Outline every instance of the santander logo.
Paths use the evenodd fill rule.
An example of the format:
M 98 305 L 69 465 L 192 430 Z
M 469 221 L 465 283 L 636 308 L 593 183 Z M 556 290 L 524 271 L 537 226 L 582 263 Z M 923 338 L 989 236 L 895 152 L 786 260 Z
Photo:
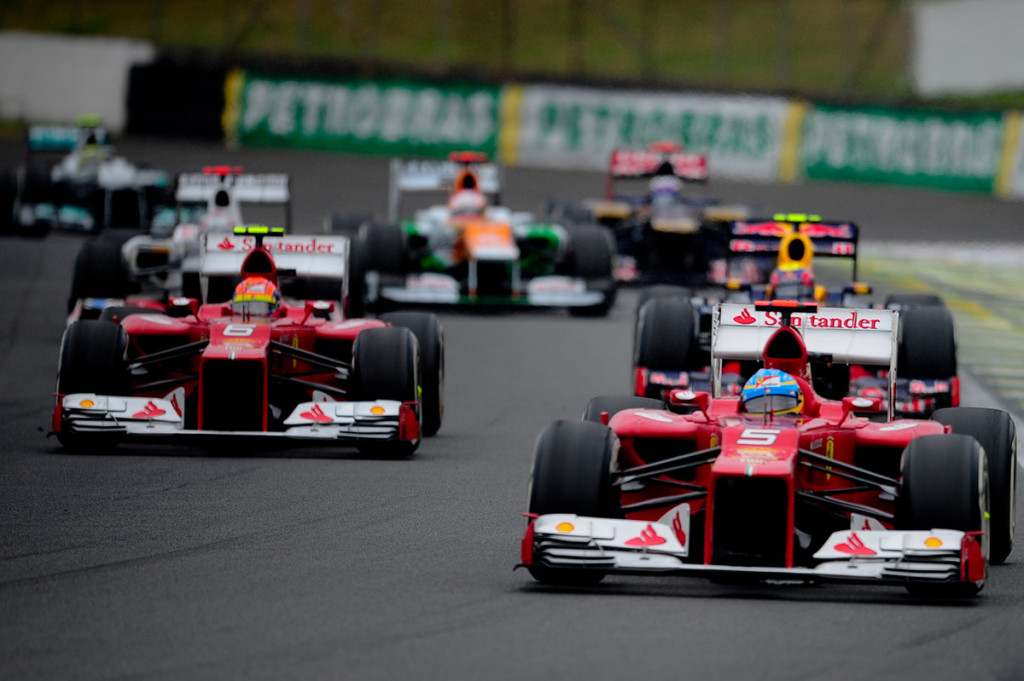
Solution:
M 226 237 L 217 245 L 218 249 L 225 250 L 231 250 L 235 248 L 234 244 Z
M 145 406 L 143 410 L 133 414 L 132 418 L 140 419 L 147 418 L 155 418 L 164 414 L 165 414 L 165 410 L 161 409 L 150 400 Z
M 333 419 L 325 414 L 319 405 L 315 405 L 308 411 L 302 412 L 300 415 L 302 418 L 316 422 L 331 422 Z
M 641 532 L 639 536 L 630 539 L 625 541 L 625 545 L 639 547 L 650 546 L 654 546 L 666 543 L 667 540 L 659 535 L 650 523 Z
M 866 546 L 856 533 L 851 533 L 845 542 L 840 543 L 834 546 L 834 549 L 839 552 L 858 556 L 875 555 L 876 551 Z
M 735 317 L 734 316 L 734 321 L 740 324 L 747 325 L 751 324 L 756 322 L 756 318 L 750 314 L 748 310 L 744 308 L 741 314 Z

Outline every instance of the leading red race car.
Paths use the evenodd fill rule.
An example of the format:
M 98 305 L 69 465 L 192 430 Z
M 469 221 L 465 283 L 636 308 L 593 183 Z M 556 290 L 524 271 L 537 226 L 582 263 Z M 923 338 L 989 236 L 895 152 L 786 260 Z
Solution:
M 412 454 L 423 435 L 432 435 L 439 429 L 443 412 L 443 335 L 436 316 L 427 313 L 398 313 L 378 319 L 344 319 L 331 301 L 288 302 L 280 297 L 279 282 L 284 277 L 345 279 L 349 243 L 344 237 L 270 236 L 268 228 L 240 228 L 232 235 L 203 236 L 203 279 L 223 279 L 232 273 L 240 281 L 230 301 L 200 305 L 195 298 L 175 298 L 160 310 L 153 300 L 105 307 L 99 319 L 80 319 L 68 325 L 62 343 L 52 430 L 69 450 L 110 447 L 124 438 L 243 435 L 354 443 L 361 450 L 391 454 Z
M 721 396 L 675 389 L 668 404 L 652 398 L 625 396 L 593 398 L 582 421 L 554 421 L 538 438 L 530 484 L 527 531 L 522 543 L 522 562 L 541 583 L 593 584 L 609 573 L 677 573 L 732 579 L 840 581 L 904 585 L 912 592 L 941 596 L 976 595 L 985 582 L 988 562 L 1003 562 L 1012 550 L 1017 446 L 1013 422 L 1004 411 L 974 408 L 949 408 L 936 411 L 931 420 L 893 420 L 892 404 L 882 419 L 882 400 L 853 396 L 834 401 L 813 392 L 808 358 L 828 356 L 832 362 L 889 365 L 890 381 L 895 380 L 898 311 L 874 309 L 827 308 L 787 301 L 720 305 L 715 308 L 712 356 L 718 392 L 723 360 L 763 361 L 740 395 Z

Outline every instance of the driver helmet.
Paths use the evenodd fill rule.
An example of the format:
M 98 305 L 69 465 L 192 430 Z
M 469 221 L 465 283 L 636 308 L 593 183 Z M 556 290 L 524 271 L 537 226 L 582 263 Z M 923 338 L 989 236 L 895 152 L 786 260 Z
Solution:
M 649 189 L 652 202 L 668 200 L 673 200 L 681 193 L 683 186 L 683 182 L 675 173 L 675 171 L 670 161 L 664 160 L 654 174 L 649 183 Z
M 777 369 L 761 369 L 751 376 L 743 387 L 740 397 L 744 412 L 779 415 L 784 414 L 796 414 L 802 411 L 804 404 L 804 395 L 798 383 L 792 375 Z
M 483 217 L 487 204 L 486 198 L 480 190 L 472 189 L 462 189 L 452 194 L 448 204 L 450 215 L 452 219 L 477 219 Z
M 773 299 L 796 300 L 808 301 L 816 299 L 816 290 L 813 272 L 809 268 L 799 267 L 790 269 L 780 268 L 773 271 L 770 278 L 769 289 L 769 297 Z
M 278 289 L 274 283 L 263 277 L 246 277 L 236 288 L 231 304 L 232 312 L 247 317 L 269 317 L 276 313 L 280 308 L 281 301 Z

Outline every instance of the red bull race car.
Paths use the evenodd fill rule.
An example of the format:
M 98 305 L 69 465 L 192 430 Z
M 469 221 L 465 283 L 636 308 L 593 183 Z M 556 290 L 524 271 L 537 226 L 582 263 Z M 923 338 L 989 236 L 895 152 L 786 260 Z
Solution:
M 634 394 L 662 398 L 675 387 L 710 391 L 710 341 L 713 308 L 720 301 L 749 303 L 755 300 L 786 299 L 853 308 L 869 308 L 878 306 L 867 298 L 873 291 L 868 284 L 858 281 L 859 228 L 852 222 L 827 222 L 808 214 L 780 214 L 768 219 L 731 223 L 730 251 L 746 264 L 748 278 L 729 280 L 719 298 L 696 296 L 683 288 L 657 287 L 641 293 L 636 319 L 633 361 Z M 812 359 L 812 375 L 817 391 L 831 398 L 854 395 L 892 399 L 898 415 L 924 417 L 936 409 L 960 405 L 954 318 L 937 296 L 890 295 L 883 306 L 901 310 L 898 339 L 901 373 L 891 394 L 885 369 L 839 365 Z M 823 285 L 813 266 L 821 258 L 852 265 L 849 283 L 832 287 Z M 725 392 L 737 393 L 754 369 L 750 364 L 734 362 L 725 367 L 723 383 Z M 762 275 L 769 260 L 775 267 Z
M 266 227 L 239 227 L 231 235 L 202 235 L 203 282 L 230 281 L 234 292 L 226 301 L 201 304 L 196 298 L 179 297 L 163 303 L 149 299 L 92 301 L 85 309 L 101 311 L 97 318 L 72 317 L 62 341 L 52 428 L 64 447 L 72 450 L 106 448 L 125 440 L 204 438 L 242 436 L 326 443 L 342 441 L 370 453 L 409 455 L 424 437 L 438 432 L 443 414 L 444 341 L 440 324 L 432 313 L 397 313 L 376 319 L 345 318 L 330 300 L 293 301 L 281 294 L 281 282 L 288 277 L 345 279 L 348 242 L 344 237 L 286 236 Z
M 881 400 L 854 396 L 832 401 L 815 393 L 809 371 L 810 357 L 827 355 L 835 362 L 886 365 L 895 377 L 898 311 L 817 307 L 814 303 L 771 301 L 752 305 L 722 304 L 715 307 L 712 352 L 715 391 L 674 390 L 666 401 L 632 396 L 597 397 L 589 404 L 582 421 L 555 421 L 538 436 L 529 487 L 528 526 L 521 547 L 521 563 L 541 583 L 578 585 L 596 583 L 609 574 L 702 576 L 729 581 L 849 582 L 905 586 L 911 593 L 936 597 L 974 596 L 985 585 L 988 564 L 1005 561 L 1012 549 L 1017 463 L 1014 423 L 1004 411 L 975 408 L 952 408 L 935 411 L 931 420 L 897 420 Z M 754 361 L 762 364 L 738 395 L 723 395 L 719 389 L 723 362 Z

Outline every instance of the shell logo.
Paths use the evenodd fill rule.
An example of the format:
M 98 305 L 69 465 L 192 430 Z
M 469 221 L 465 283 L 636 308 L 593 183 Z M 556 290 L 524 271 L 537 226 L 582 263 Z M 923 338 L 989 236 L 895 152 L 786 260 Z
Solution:
M 568 522 L 562 522 L 556 526 L 556 530 L 560 532 L 567 533 L 572 532 L 575 528 L 573 524 Z
M 943 544 L 942 540 L 937 537 L 932 536 L 926 539 L 924 543 L 926 547 L 933 548 L 940 548 Z

